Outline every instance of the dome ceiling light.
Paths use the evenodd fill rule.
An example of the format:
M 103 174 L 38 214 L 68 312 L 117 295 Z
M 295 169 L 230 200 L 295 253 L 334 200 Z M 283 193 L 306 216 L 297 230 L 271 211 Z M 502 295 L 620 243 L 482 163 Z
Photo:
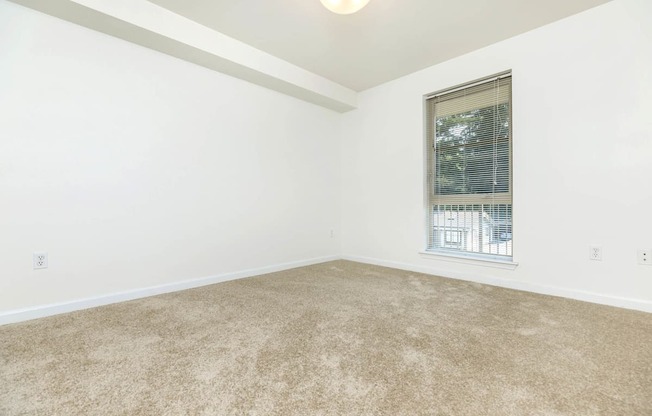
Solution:
M 339 14 L 351 14 L 356 12 L 360 10 L 368 4 L 369 0 L 320 0 L 323 5 L 328 9 L 333 12 Z

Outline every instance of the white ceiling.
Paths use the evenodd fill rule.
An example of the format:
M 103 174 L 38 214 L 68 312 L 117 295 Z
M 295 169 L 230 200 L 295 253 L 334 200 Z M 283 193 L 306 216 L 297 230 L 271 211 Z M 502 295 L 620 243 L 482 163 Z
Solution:
M 535 28 L 608 1 L 604 0 L 373 0 L 361 12 L 351 15 L 337 15 L 326 10 L 319 0 L 9 0 L 16 3 L 68 21 L 205 67 L 338 112 L 350 111 L 357 107 L 358 92 Z
M 353 90 L 360 91 L 533 29 L 609 1 L 605 0 L 373 0 L 361 11 L 352 15 L 337 15 L 326 10 L 318 0 L 148 0 L 171 11 Z

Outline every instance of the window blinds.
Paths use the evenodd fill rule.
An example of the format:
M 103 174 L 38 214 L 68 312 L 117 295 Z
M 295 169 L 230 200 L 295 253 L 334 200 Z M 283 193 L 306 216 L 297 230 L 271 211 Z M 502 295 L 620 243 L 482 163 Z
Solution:
M 462 254 L 512 257 L 512 226 L 511 103 L 511 74 L 502 74 L 491 78 L 435 94 L 427 98 L 426 108 L 428 151 L 428 250 L 451 251 Z

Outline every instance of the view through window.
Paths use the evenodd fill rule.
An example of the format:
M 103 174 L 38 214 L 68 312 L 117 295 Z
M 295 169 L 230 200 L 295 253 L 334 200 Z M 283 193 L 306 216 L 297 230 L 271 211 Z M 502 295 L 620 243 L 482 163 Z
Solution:
M 512 256 L 512 241 L 511 86 L 511 74 L 507 73 L 435 94 L 426 98 L 426 128 L 428 156 L 427 178 L 428 186 L 428 250 L 484 257 L 499 257 L 509 260 Z

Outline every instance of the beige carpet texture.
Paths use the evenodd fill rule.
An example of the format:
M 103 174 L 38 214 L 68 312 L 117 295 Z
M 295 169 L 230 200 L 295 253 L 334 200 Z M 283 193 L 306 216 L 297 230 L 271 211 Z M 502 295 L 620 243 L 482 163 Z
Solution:
M 652 415 L 652 314 L 345 261 L 336 261 L 0 327 L 0 415 L 529 415 Z

